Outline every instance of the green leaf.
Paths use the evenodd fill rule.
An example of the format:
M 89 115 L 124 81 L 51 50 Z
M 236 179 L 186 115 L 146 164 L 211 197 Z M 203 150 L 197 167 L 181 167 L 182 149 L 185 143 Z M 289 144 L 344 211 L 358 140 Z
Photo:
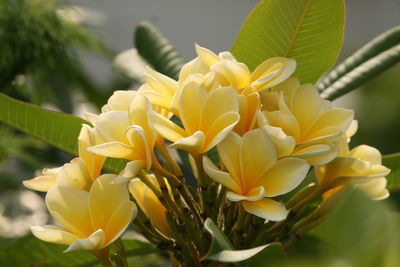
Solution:
M 73 155 L 78 156 L 77 141 L 82 124 L 90 124 L 90 123 L 78 117 L 63 113 L 56 112 L 44 109 L 34 105 L 13 99 L 3 94 L 0 94 L 0 121 L 31 135 L 39 138 L 51 145 L 54 146 L 63 151 Z M 122 160 L 114 159 L 107 159 L 104 167 L 116 173 L 123 169 L 124 163 Z
M 316 263 L 319 259 L 326 266 L 330 266 L 329 261 L 333 262 L 339 260 L 345 263 L 349 266 L 398 266 L 400 262 L 400 257 L 398 253 L 400 246 L 400 221 L 397 213 L 391 212 L 392 208 L 387 206 L 385 202 L 381 201 L 373 201 L 362 192 L 358 190 L 353 190 L 339 207 L 320 225 L 309 232 L 309 234 L 316 237 L 325 244 L 321 253 L 312 255 L 310 259 L 315 263 L 307 266 L 321 266 Z
M 393 190 L 400 190 L 400 153 L 394 153 L 396 154 L 384 155 L 382 161 L 383 161 L 383 165 L 391 169 L 391 170 L 390 174 L 386 176 L 387 181 L 388 180 L 387 184 L 387 188 L 392 191 Z
M 318 83 L 317 87 L 319 91 L 323 91 L 332 84 L 347 73 L 349 72 L 366 61 L 378 55 L 382 52 L 400 43 L 400 26 L 397 26 L 381 34 L 366 44 L 345 60 L 341 63 L 325 77 L 322 81 Z
M 210 256 L 218 253 L 224 250 L 230 250 L 234 249 L 232 244 L 228 238 L 215 224 L 210 218 L 207 218 L 204 224 L 204 226 L 205 230 L 209 232 L 211 234 L 212 240 L 210 247 L 208 251 L 204 257 L 203 255 L 203 259 L 207 259 Z
M 338 56 L 343 40 L 345 15 L 344 0 L 338 0 L 268 0 L 264 0 L 259 3 L 246 20 L 232 48 L 232 52 L 238 60 L 247 64 L 252 69 L 268 58 L 280 56 L 294 58 L 297 62 L 296 74 L 302 83 L 314 83 L 328 70 L 332 67 Z
M 357 88 L 367 81 L 376 76 L 400 61 L 400 44 L 389 49 L 370 59 L 365 62 L 344 75 L 332 84 L 321 93 L 321 97 L 329 100 L 333 100 Z
M 145 59 L 149 63 L 159 72 L 174 79 L 177 79 L 181 68 L 183 64 L 183 60 L 182 59 L 170 43 L 162 34 L 158 29 L 148 22 L 140 22 L 136 29 L 134 35 L 134 43 L 141 57 Z
M 77 155 L 77 140 L 82 124 L 89 124 L 88 122 L 80 118 L 67 114 L 47 110 L 31 104 L 22 102 L 11 98 L 3 94 L 0 94 L 0 121 L 20 130 L 39 138 L 63 151 L 73 155 Z
M 268 261 L 270 257 L 273 258 L 280 257 L 277 255 L 283 255 L 283 249 L 279 243 L 271 243 L 265 245 L 249 249 L 241 250 L 224 250 L 216 254 L 209 256 L 207 259 L 222 262 L 240 262 L 252 258 L 247 262 L 243 265 L 250 266 L 259 266 L 256 262 L 263 261 Z M 260 255 L 259 259 L 253 259 L 252 257 Z
M 100 266 L 99 260 L 88 251 L 77 251 L 65 253 L 62 252 L 68 247 L 64 245 L 59 245 L 42 241 L 38 239 L 31 234 L 18 239 L 0 250 L 0 266 L 68 266 Z M 152 255 L 145 258 L 144 255 L 154 254 L 160 252 L 150 244 L 136 240 L 130 239 L 123 239 L 123 243 L 126 250 L 126 255 L 129 261 L 136 264 L 133 266 L 147 266 L 146 261 L 158 262 L 162 263 L 163 261 L 156 255 Z M 140 262 L 136 262 L 133 258 L 140 255 Z M 114 249 L 112 245 L 110 254 L 114 254 Z
M 98 262 L 97 258 L 85 251 L 79 251 L 68 253 L 62 253 L 67 248 L 65 246 L 44 242 L 30 234 L 17 240 L 0 250 L 0 266 L 67 266 L 77 266 L 93 262 Z

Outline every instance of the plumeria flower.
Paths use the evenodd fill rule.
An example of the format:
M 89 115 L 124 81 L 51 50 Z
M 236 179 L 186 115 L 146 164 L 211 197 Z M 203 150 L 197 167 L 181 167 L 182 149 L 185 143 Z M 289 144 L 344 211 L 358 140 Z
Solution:
M 152 111 L 152 106 L 145 96 L 141 94 L 137 94 L 129 104 L 128 112 L 122 111 L 111 111 L 100 114 L 96 120 L 95 128 L 98 135 L 105 141 L 100 144 L 88 148 L 89 152 L 107 157 L 120 158 L 132 161 L 132 164 L 136 165 L 136 169 L 150 169 L 154 155 L 154 147 L 156 135 L 151 122 L 150 118 Z
M 179 113 L 183 128 L 177 125 L 163 117 L 155 114 L 154 119 L 155 128 L 159 134 L 174 143 L 170 147 L 182 149 L 194 154 L 201 154 L 207 152 L 222 140 L 233 128 L 239 120 L 237 96 L 235 90 L 231 87 L 222 87 L 208 92 L 200 85 L 193 81 L 185 86 L 181 94 L 179 102 Z
M 239 63 L 230 52 L 223 52 L 218 55 L 207 49 L 196 45 L 196 51 L 199 58 L 209 69 L 210 71 L 215 73 L 217 80 L 221 86 L 231 86 L 237 89 L 238 92 L 247 87 L 252 87 L 258 91 L 260 91 L 277 85 L 285 80 L 292 75 L 295 70 L 296 66 L 295 60 L 281 57 L 276 57 L 268 59 L 262 62 L 252 73 L 244 63 Z
M 299 81 L 295 78 L 290 78 L 276 87 L 271 91 L 265 91 L 261 93 L 262 113 L 259 113 L 258 120 L 258 124 L 266 130 L 276 142 L 279 147 L 279 153 L 281 157 L 290 155 L 302 158 L 306 159 L 310 164 L 315 165 L 325 164 L 333 159 L 337 154 L 337 149 L 333 144 L 348 128 L 353 119 L 354 114 L 352 110 L 340 108 L 332 108 L 330 102 L 321 98 L 314 86 L 310 84 L 300 86 Z M 293 151 L 291 154 L 286 153 Z
M 70 186 L 88 191 L 94 181 L 100 174 L 104 161 L 104 157 L 88 152 L 87 148 L 94 145 L 98 142 L 93 128 L 91 128 L 87 125 L 83 125 L 78 138 L 78 145 L 79 157 L 72 160 L 61 167 L 50 169 L 44 169 L 41 176 L 36 177 L 29 180 L 23 181 L 24 186 L 30 189 L 39 191 L 46 192 L 52 187 L 58 185 Z
M 48 192 L 45 199 L 47 207 L 51 215 L 60 225 L 31 226 L 32 233 L 38 238 L 44 241 L 60 244 L 68 245 L 66 252 L 77 250 L 87 250 L 95 252 L 108 246 L 118 238 L 124 231 L 137 213 L 137 209 L 135 205 L 129 198 L 129 194 L 125 185 L 121 184 L 112 184 L 111 182 L 117 175 L 106 174 L 99 177 L 92 185 L 89 192 L 69 186 L 54 186 Z
M 217 147 L 220 158 L 227 171 L 226 173 L 220 170 L 206 157 L 203 158 L 204 169 L 210 177 L 230 190 L 227 194 L 227 199 L 236 202 L 240 202 L 245 210 L 250 213 L 265 219 L 265 220 L 278 221 L 285 219 L 288 213 L 284 205 L 272 199 L 272 197 L 278 196 L 286 193 L 298 186 L 305 177 L 309 169 L 309 165 L 305 160 L 292 157 L 287 157 L 282 159 L 278 159 L 276 149 L 274 143 L 262 129 L 257 129 L 247 132 L 241 137 L 234 132 L 228 135 Z
M 382 165 L 382 157 L 379 151 L 372 147 L 365 145 L 360 145 L 347 152 L 343 151 L 341 155 L 326 165 L 318 166 L 315 169 L 316 177 L 321 189 L 324 194 L 324 198 L 327 198 L 344 186 L 352 184 L 362 189 L 373 198 L 377 200 L 387 198 L 389 195 L 386 185 L 387 181 L 385 177 L 391 170 Z
M 129 185 L 129 190 L 131 194 L 140 208 L 155 226 L 166 236 L 170 236 L 170 230 L 167 223 L 166 218 L 166 209 L 160 201 L 156 194 L 145 184 L 139 179 L 135 178 L 136 179 L 132 179 Z M 159 186 L 154 175 L 148 175 L 149 181 L 153 183 L 154 186 L 159 188 Z M 169 186 L 167 180 L 165 180 L 167 186 Z

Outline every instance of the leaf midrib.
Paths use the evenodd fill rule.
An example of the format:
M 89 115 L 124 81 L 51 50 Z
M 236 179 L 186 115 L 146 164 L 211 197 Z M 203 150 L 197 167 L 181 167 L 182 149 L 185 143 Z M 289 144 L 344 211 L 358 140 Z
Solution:
M 294 47 L 296 42 L 297 36 L 300 31 L 301 26 L 310 7 L 311 1 L 312 0 L 308 0 L 306 5 L 302 12 L 301 16 L 296 26 L 295 32 L 294 30 L 286 55 L 285 53 L 285 57 L 289 57 Z

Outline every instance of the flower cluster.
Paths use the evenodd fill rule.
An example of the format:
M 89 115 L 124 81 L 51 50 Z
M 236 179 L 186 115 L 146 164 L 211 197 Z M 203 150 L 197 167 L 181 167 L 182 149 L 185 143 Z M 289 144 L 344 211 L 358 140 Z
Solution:
M 253 245 L 254 230 L 245 228 L 243 220 L 253 221 L 252 228 L 263 230 L 272 225 L 264 223 L 288 220 L 290 212 L 298 209 L 314 197 L 322 197 L 322 202 L 349 185 L 355 185 L 375 199 L 382 199 L 388 196 L 385 177 L 390 171 L 381 164 L 381 155 L 376 149 L 363 145 L 349 150 L 349 142 L 357 127 L 352 110 L 332 107 L 329 101 L 322 99 L 314 86 L 310 84 L 302 85 L 294 75 L 296 64 L 294 60 L 281 57 L 267 59 L 252 71 L 244 64 L 237 61 L 231 53 L 223 52 L 218 55 L 203 47 L 196 46 L 197 57 L 183 66 L 177 81 L 149 68 L 145 70 L 145 82 L 137 91 L 115 91 L 99 114 L 86 114 L 91 126 L 83 125 L 78 141 L 79 157 L 59 168 L 43 170 L 43 175 L 23 182 L 30 189 L 47 192 L 46 203 L 50 213 L 60 226 L 32 226 L 32 234 L 45 241 L 69 245 L 67 251 L 82 249 L 89 250 L 104 260 L 107 247 L 123 233 L 132 219 L 150 241 L 175 253 L 177 258 L 189 262 L 204 256 L 210 241 L 204 237 L 202 230 L 205 219 L 210 218 L 232 239 L 238 248 L 247 245 L 235 238 L 239 235 Z M 312 166 L 318 183 L 311 188 L 315 190 L 304 198 L 299 193 L 286 202 L 280 196 L 299 188 Z M 127 166 L 119 174 L 101 174 L 105 158 L 123 159 Z M 182 162 L 190 162 L 190 168 L 197 181 L 197 192 L 186 183 L 187 172 L 182 172 Z M 185 160 L 178 162 L 171 150 L 179 150 Z M 283 240 L 266 238 L 262 242 Z M 178 248 L 188 247 L 188 253 Z

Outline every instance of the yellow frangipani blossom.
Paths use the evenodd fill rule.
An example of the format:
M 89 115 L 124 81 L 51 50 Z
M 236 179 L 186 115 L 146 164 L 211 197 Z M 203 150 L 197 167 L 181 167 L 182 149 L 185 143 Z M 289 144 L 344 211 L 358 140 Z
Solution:
M 180 96 L 179 105 L 179 113 L 184 129 L 164 117 L 154 114 L 154 122 L 156 130 L 160 135 L 174 143 L 170 147 L 177 148 L 185 150 L 193 154 L 199 154 L 207 152 L 222 140 L 233 128 L 239 120 L 238 107 L 238 100 L 235 90 L 231 87 L 225 87 L 217 88 L 209 92 L 196 82 L 190 82 L 183 89 Z
M 146 96 L 153 105 L 164 109 L 164 112 L 158 112 L 169 114 L 163 116 L 169 117 L 172 115 L 167 111 L 171 111 L 171 108 L 174 96 L 178 90 L 179 85 L 178 82 L 170 78 L 147 67 L 145 70 L 145 79 L 146 83 L 141 86 L 138 91 Z
M 261 129 L 256 129 L 248 132 L 241 137 L 232 131 L 217 147 L 220 158 L 228 172 L 224 172 L 218 169 L 208 158 L 204 157 L 203 162 L 206 173 L 213 179 L 226 187 L 230 190 L 227 194 L 227 198 L 231 201 L 240 201 L 243 207 L 247 212 L 271 221 L 279 221 L 285 219 L 288 212 L 284 205 L 270 198 L 284 194 L 292 190 L 299 185 L 306 175 L 309 169 L 309 165 L 305 160 L 292 157 L 287 157 L 282 159 L 278 159 L 275 145 L 268 135 Z
M 300 86 L 299 81 L 295 78 L 291 78 L 272 89 L 274 90 L 261 92 L 262 113 L 258 117 L 258 124 L 264 127 L 267 132 L 272 136 L 273 140 L 278 140 L 283 141 L 279 147 L 279 152 L 280 156 L 286 156 L 290 155 L 306 159 L 310 164 L 315 165 L 325 164 L 333 159 L 337 154 L 337 148 L 333 144 L 348 128 L 353 118 L 354 114 L 352 110 L 340 108 L 332 108 L 330 102 L 321 98 L 315 87 L 310 84 Z
M 141 94 L 137 94 L 129 103 L 128 112 L 114 110 L 100 114 L 96 119 L 95 126 L 97 133 L 104 141 L 100 144 L 87 148 L 90 152 L 107 157 L 122 158 L 130 161 L 137 166 L 136 170 L 144 168 L 148 169 L 151 167 L 154 156 L 154 147 L 156 135 L 153 128 L 150 118 L 152 111 L 152 106 L 145 96 Z
M 322 191 L 325 192 L 324 198 L 327 198 L 340 188 L 349 184 L 353 184 L 365 191 L 370 196 L 375 199 L 383 199 L 389 196 L 389 192 L 386 188 L 386 178 L 383 178 L 390 173 L 391 170 L 382 165 L 382 157 L 379 151 L 372 147 L 365 145 L 361 145 L 354 148 L 350 151 L 343 151 L 341 155 L 329 163 L 325 165 L 315 167 L 316 177 Z
M 129 184 L 129 190 L 136 202 L 140 208 L 150 220 L 161 232 L 167 236 L 170 236 L 170 230 L 167 223 L 166 218 L 166 209 L 152 190 L 138 178 L 136 178 L 131 180 Z M 154 175 L 148 175 L 149 181 L 153 183 L 154 186 L 159 188 L 159 186 Z M 166 184 L 169 185 L 167 181 L 166 180 Z
M 46 196 L 46 204 L 50 213 L 60 226 L 53 225 L 35 226 L 31 227 L 32 233 L 38 238 L 45 241 L 60 244 L 69 245 L 66 251 L 85 250 L 96 251 L 106 247 L 118 238 L 123 232 L 137 213 L 137 209 L 135 205 L 129 198 L 128 190 L 124 184 L 114 184 L 110 182 L 117 176 L 110 174 L 105 174 L 96 179 L 91 187 L 89 192 L 69 186 L 55 186 L 50 189 Z
M 202 70 L 210 69 L 208 71 L 215 73 L 216 79 L 220 86 L 231 86 L 238 90 L 238 92 L 247 87 L 251 87 L 259 91 L 275 86 L 282 82 L 292 75 L 296 67 L 296 60 L 280 57 L 269 58 L 263 62 L 251 73 L 247 66 L 243 63 L 238 62 L 230 52 L 221 52 L 218 56 L 208 49 L 196 45 L 196 50 L 198 57 L 206 67 L 200 68 Z M 195 70 L 197 69 L 183 68 L 183 71 L 188 73 L 197 71 Z
M 69 163 L 64 164 L 62 167 L 50 169 L 45 169 L 42 171 L 43 175 L 29 180 L 23 181 L 24 186 L 30 189 L 39 191 L 46 192 L 53 186 L 58 185 L 70 186 L 88 191 L 90 188 L 93 182 L 100 174 L 104 161 L 104 157 L 96 155 L 87 151 L 87 148 L 94 145 L 98 142 L 94 133 L 94 129 L 89 127 L 88 125 L 83 125 L 80 132 L 78 139 L 79 158 L 75 158 Z

